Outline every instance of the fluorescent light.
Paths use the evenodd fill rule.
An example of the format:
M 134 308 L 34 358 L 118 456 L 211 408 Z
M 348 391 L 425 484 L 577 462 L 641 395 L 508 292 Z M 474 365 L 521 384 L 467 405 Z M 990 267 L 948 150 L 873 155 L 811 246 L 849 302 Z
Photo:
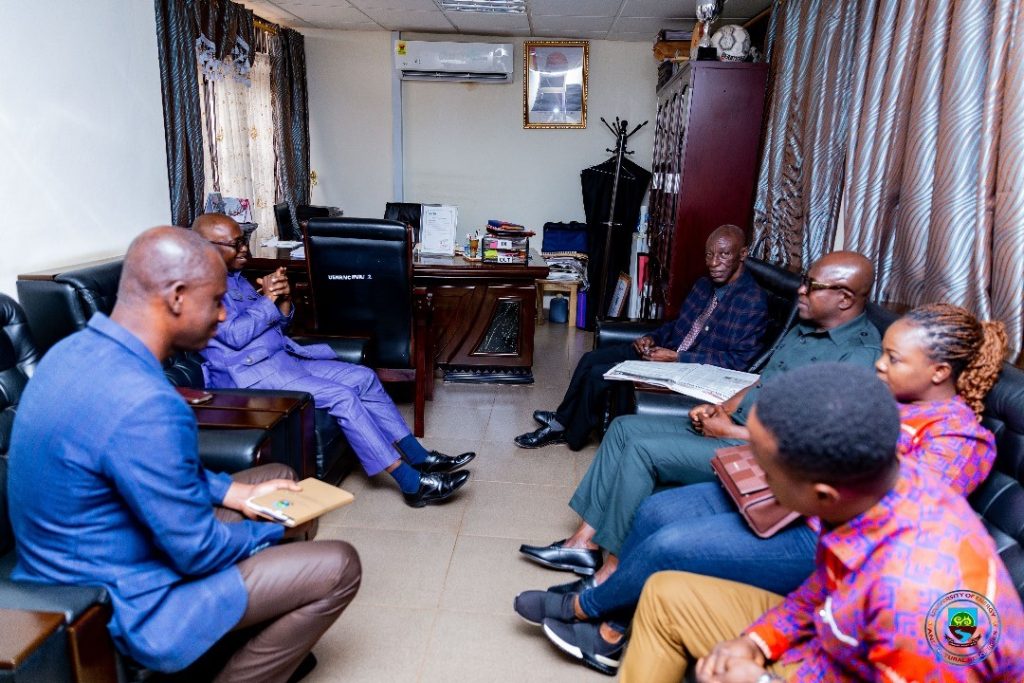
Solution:
M 450 11 L 507 14 L 525 14 L 525 0 L 434 0 L 442 10 Z

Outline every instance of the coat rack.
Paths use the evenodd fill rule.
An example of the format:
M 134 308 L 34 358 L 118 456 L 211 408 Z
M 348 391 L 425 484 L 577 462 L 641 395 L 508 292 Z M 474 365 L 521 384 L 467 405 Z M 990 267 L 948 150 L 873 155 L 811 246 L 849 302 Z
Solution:
M 615 222 L 615 211 L 623 157 L 635 153 L 627 148 L 628 139 L 649 123 L 645 121 L 628 132 L 628 120 L 621 120 L 617 115 L 613 124 L 609 124 L 604 117 L 599 118 L 602 122 L 616 138 L 615 148 L 605 150 L 616 155 L 615 173 L 613 181 L 611 198 L 607 221 L 601 224 L 606 226 L 605 242 L 599 279 L 597 285 L 597 292 L 596 303 L 598 307 L 596 318 L 602 321 L 607 317 L 607 307 L 605 301 L 612 232 L 613 228 L 619 224 Z

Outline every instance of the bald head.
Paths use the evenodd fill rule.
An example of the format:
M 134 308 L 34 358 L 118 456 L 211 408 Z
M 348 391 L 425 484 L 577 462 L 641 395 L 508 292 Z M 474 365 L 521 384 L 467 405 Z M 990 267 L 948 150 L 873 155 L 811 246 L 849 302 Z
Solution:
M 708 243 L 721 239 L 728 239 L 738 250 L 744 247 L 746 237 L 744 231 L 738 226 L 731 224 L 724 224 L 715 229 L 709 236 Z
M 747 255 L 747 250 L 745 246 L 745 234 L 739 227 L 731 224 L 725 224 L 715 229 L 708 237 L 705 247 L 705 261 L 709 276 L 714 286 L 723 286 L 736 281 L 742 273 L 742 264 Z
M 117 301 L 110 318 L 137 336 L 161 362 L 178 350 L 199 350 L 206 346 L 224 315 L 222 300 L 226 289 L 226 268 L 215 248 L 200 236 L 185 228 L 161 226 L 144 231 L 130 245 L 124 260 Z
M 215 245 L 219 254 L 229 271 L 235 272 L 243 269 L 249 258 L 248 244 L 240 225 L 233 219 L 223 214 L 213 213 L 199 215 L 193 224 L 192 229 L 198 235 Z
M 223 262 L 214 247 L 198 235 L 186 229 L 172 226 L 160 226 L 145 231 L 133 240 L 125 256 L 118 294 L 118 301 L 128 303 L 158 296 L 176 282 L 194 283 L 225 277 Z
M 874 279 L 874 269 L 872 263 L 861 254 L 849 251 L 837 251 L 822 257 L 812 264 L 803 283 L 798 290 L 798 309 L 801 320 L 814 323 L 823 329 L 831 329 L 852 320 L 863 313 Z
M 821 257 L 814 265 L 822 270 L 822 274 L 830 282 L 843 285 L 856 295 L 863 304 L 870 292 L 874 279 L 874 266 L 865 256 L 853 251 L 837 251 Z

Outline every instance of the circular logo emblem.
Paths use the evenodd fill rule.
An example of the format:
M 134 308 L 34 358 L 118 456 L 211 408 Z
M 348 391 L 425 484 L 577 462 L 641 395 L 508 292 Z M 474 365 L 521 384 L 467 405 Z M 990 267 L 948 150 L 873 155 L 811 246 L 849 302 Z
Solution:
M 949 664 L 967 666 L 982 660 L 995 650 L 1002 632 L 1002 626 L 996 607 L 982 594 L 967 590 L 947 592 L 933 603 L 927 614 L 925 627 L 927 640 L 932 649 Z

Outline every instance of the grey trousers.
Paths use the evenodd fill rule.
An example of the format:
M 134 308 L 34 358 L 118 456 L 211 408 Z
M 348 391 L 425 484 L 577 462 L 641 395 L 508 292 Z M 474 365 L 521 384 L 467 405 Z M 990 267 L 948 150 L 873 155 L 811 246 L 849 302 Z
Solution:
M 356 595 L 361 579 L 361 567 L 358 554 L 350 544 L 342 541 L 289 542 L 265 549 L 237 564 L 248 594 L 248 605 L 240 621 L 211 651 L 211 657 L 199 665 L 204 671 L 218 671 L 215 681 L 237 683 L 246 682 L 285 683 L 314 645 Z M 283 465 L 264 465 L 232 475 L 236 481 L 252 484 L 279 478 L 296 479 L 293 470 Z M 218 508 L 216 515 L 224 521 L 240 520 L 241 515 L 233 511 Z
M 594 542 L 617 556 L 629 532 L 633 517 L 643 501 L 656 490 L 716 479 L 709 463 L 716 449 L 744 442 L 737 440 L 707 438 L 695 432 L 687 419 L 628 415 L 614 420 L 586 473 L 569 504 L 596 532 Z

